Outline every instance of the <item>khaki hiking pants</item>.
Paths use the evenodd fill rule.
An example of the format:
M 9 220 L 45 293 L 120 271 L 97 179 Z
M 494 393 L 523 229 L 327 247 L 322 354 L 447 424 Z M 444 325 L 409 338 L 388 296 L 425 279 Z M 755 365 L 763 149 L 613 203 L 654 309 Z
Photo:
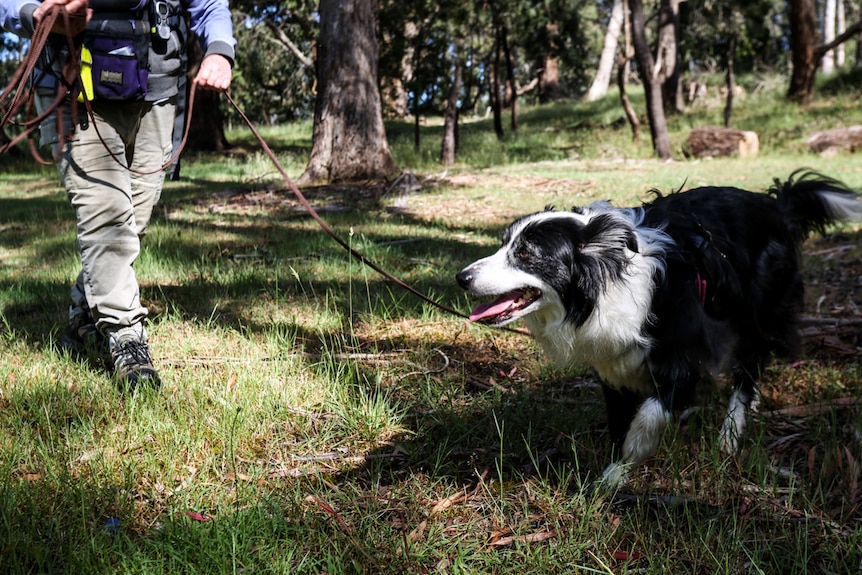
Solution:
M 176 98 L 155 104 L 146 102 L 94 102 L 95 123 L 83 114 L 71 140 L 64 145 L 59 164 L 61 177 L 77 219 L 77 239 L 81 262 L 81 270 L 71 290 L 72 307 L 89 308 L 98 329 L 103 332 L 141 323 L 149 311 L 140 303 L 139 288 L 133 265 L 140 251 L 140 239 L 146 234 L 153 208 L 159 200 L 164 179 L 164 170 L 157 169 L 171 158 Z M 43 127 L 42 142 L 57 144 L 56 120 L 48 119 Z M 116 161 L 107 150 L 105 144 L 113 151 Z

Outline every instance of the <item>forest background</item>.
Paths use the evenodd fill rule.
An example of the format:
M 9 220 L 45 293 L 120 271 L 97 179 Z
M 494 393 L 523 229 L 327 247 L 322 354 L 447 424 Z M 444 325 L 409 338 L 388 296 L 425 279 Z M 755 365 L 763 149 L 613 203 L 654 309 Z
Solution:
M 804 353 L 797 361 L 779 361 L 763 374 L 763 398 L 736 458 L 719 453 L 714 437 L 727 398 L 721 394 L 669 427 L 658 453 L 616 495 L 595 490 L 592 483 L 607 463 L 609 444 L 600 387 L 591 372 L 550 365 L 527 336 L 472 325 L 409 296 L 351 258 L 310 220 L 225 100 L 211 93 L 195 106 L 200 115 L 178 179 L 167 183 L 135 269 L 150 315 L 150 342 L 165 385 L 155 392 L 116 389 L 103 359 L 72 357 L 55 346 L 67 309 L 69 284 L 78 269 L 73 216 L 53 166 L 37 166 L 26 150 L 0 158 L 0 573 L 310 573 L 858 573 L 862 564 L 862 346 L 862 250 L 859 227 L 837 228 L 804 244 L 803 263 L 808 288 L 803 316 Z M 812 167 L 862 190 L 862 169 L 853 142 L 816 153 L 807 142 L 813 133 L 862 125 L 857 2 L 344 2 L 234 4 L 239 50 L 233 94 L 315 206 L 350 245 L 427 294 L 464 311 L 476 304 L 453 281 L 459 268 L 496 248 L 503 226 L 528 211 L 605 200 L 632 206 L 651 192 L 725 183 L 759 191 L 801 167 Z M 698 158 L 684 154 L 693 128 L 728 125 L 759 135 L 758 155 Z M 844 51 L 830 52 L 829 13 Z M 334 133 L 319 129 L 321 117 L 344 123 Z M 671 161 L 663 157 L 660 117 L 664 119 Z M 663 72 L 673 62 L 679 80 Z
M 258 125 L 274 126 L 314 117 L 316 129 L 305 177 L 307 181 L 389 176 L 397 169 L 389 154 L 381 118 L 414 120 L 414 145 L 419 148 L 419 126 L 425 117 L 446 120 L 439 161 L 447 166 L 455 161 L 460 120 L 490 115 L 497 138 L 517 129 L 519 106 L 605 96 L 611 84 L 620 88 L 620 104 L 636 136 L 640 114 L 657 157 L 672 158 L 665 120 L 703 98 L 711 86 L 722 86 L 726 101 L 723 125 L 732 126 L 733 98 L 741 91 L 758 90 L 777 76 L 785 78 L 787 99 L 805 105 L 815 98 L 815 74 L 858 69 L 862 60 L 859 35 L 862 30 L 862 9 L 855 0 L 690 0 L 569 2 L 561 0 L 471 1 L 290 1 L 278 3 L 241 0 L 232 3 L 239 45 L 232 92 L 241 109 Z M 189 149 L 227 150 L 230 146 L 224 132 L 241 120 L 216 94 L 203 93 L 190 136 Z M 0 77 L 8 76 L 28 44 L 7 35 Z M 647 109 L 636 112 L 627 102 L 626 86 L 642 85 Z M 190 68 L 193 73 L 201 52 L 190 48 Z M 318 132 L 324 114 L 331 126 Z M 343 136 L 336 146 L 334 134 Z

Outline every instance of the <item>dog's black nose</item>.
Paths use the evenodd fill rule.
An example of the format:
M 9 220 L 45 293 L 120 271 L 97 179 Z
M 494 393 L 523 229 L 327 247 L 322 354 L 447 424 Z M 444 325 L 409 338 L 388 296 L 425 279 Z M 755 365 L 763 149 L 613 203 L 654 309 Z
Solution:
M 469 268 L 463 270 L 456 275 L 456 279 L 459 285 L 464 289 L 468 289 L 473 279 L 473 275 L 469 270 Z

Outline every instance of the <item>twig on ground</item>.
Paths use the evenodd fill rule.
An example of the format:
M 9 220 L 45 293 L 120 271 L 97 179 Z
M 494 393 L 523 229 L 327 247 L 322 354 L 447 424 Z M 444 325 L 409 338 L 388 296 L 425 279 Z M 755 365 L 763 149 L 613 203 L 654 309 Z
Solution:
M 412 542 L 417 542 L 423 538 L 428 524 L 429 519 L 455 504 L 466 500 L 475 496 L 480 490 L 490 469 L 486 467 L 480 475 L 473 490 L 469 492 L 457 493 L 449 496 L 435 503 L 427 518 L 420 522 L 414 530 L 408 535 L 408 539 Z
M 369 461 L 380 459 L 394 459 L 403 457 L 403 453 L 396 451 L 389 453 L 374 453 L 362 455 L 349 455 L 337 452 L 331 452 L 290 457 L 290 461 L 298 465 L 287 468 L 282 464 L 279 469 L 275 469 L 268 474 L 269 478 L 289 477 L 293 478 L 316 474 L 325 471 L 331 471 L 334 466 L 326 464 L 333 462 L 354 466 L 362 465 Z
M 439 349 L 435 348 L 434 351 L 441 355 L 445 363 L 440 367 L 435 369 L 425 368 L 418 371 L 410 372 L 399 377 L 398 382 L 401 382 L 409 377 L 420 375 L 427 375 L 444 372 L 449 367 L 450 363 L 449 357 Z M 412 366 L 417 364 L 411 362 Z
M 467 376 L 466 381 L 472 385 L 484 391 L 495 389 L 503 393 L 508 394 L 513 393 L 512 389 L 500 385 L 491 377 L 488 378 L 487 382 L 473 376 Z
M 801 521 L 807 523 L 815 523 L 831 530 L 836 533 L 847 533 L 847 530 L 834 521 L 813 515 L 800 510 L 789 507 L 786 502 L 775 498 L 766 493 L 760 488 L 754 485 L 746 485 L 743 489 L 757 498 L 753 501 L 758 501 L 766 504 L 786 517 L 794 521 Z
M 500 548 L 509 546 L 515 543 L 526 543 L 539 542 L 554 537 L 559 533 L 553 529 L 548 531 L 532 533 L 526 535 L 502 537 L 490 543 L 489 546 L 493 548 Z
M 862 404 L 862 397 L 850 396 L 804 405 L 783 408 L 761 413 L 761 417 L 804 417 L 822 414 L 822 413 L 841 408 L 847 408 Z

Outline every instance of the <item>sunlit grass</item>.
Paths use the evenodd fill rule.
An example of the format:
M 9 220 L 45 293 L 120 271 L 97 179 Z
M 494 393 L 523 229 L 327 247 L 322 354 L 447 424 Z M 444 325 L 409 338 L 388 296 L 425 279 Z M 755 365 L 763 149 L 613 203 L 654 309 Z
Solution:
M 859 474 L 862 411 L 844 406 L 813 416 L 788 416 L 774 410 L 861 394 L 858 355 L 842 355 L 814 339 L 804 364 L 772 366 L 765 375 L 763 404 L 737 459 L 720 455 L 714 437 L 722 415 L 720 398 L 668 430 L 657 457 L 636 474 L 622 502 L 591 487 L 609 458 L 601 393 L 588 372 L 548 364 L 529 338 L 465 323 L 419 301 L 353 260 L 303 215 L 248 135 L 237 125 L 228 135 L 236 148 L 225 155 L 190 155 L 183 166 L 184 181 L 168 183 L 135 269 L 151 314 L 148 330 L 163 389 L 125 393 L 115 387 L 104 366 L 70 357 L 55 348 L 78 263 L 71 209 L 51 170 L 0 177 L 0 513 L 0 573 L 495 573 L 856 572 L 862 562 Z M 750 91 L 735 112 L 735 124 L 761 132 L 762 154 L 754 159 L 654 161 L 646 130 L 634 144 L 614 96 L 595 104 L 569 103 L 522 109 L 521 129 L 498 143 L 488 120 L 464 119 L 458 165 L 447 171 L 438 166 L 440 124 L 428 121 L 417 153 L 409 122 L 388 124 L 393 155 L 402 169 L 416 173 L 421 190 L 354 187 L 306 190 L 328 222 L 358 250 L 429 295 L 466 312 L 473 303 L 452 280 L 461 266 L 493 250 L 506 223 L 529 211 L 608 199 L 621 206 L 645 200 L 650 191 L 721 183 L 761 190 L 800 167 L 813 167 L 862 189 L 862 164 L 851 153 L 822 158 L 803 151 L 806 132 L 831 123 L 862 123 L 862 111 L 845 91 L 806 111 L 783 102 L 779 95 Z M 852 230 L 809 244 L 804 262 L 813 281 L 807 313 L 830 314 L 859 301 L 857 279 L 848 275 L 859 259 L 859 232 Z M 301 174 L 310 145 L 310 123 L 263 131 L 293 178 Z M 721 122 L 721 101 L 670 119 L 675 150 L 693 125 Z

